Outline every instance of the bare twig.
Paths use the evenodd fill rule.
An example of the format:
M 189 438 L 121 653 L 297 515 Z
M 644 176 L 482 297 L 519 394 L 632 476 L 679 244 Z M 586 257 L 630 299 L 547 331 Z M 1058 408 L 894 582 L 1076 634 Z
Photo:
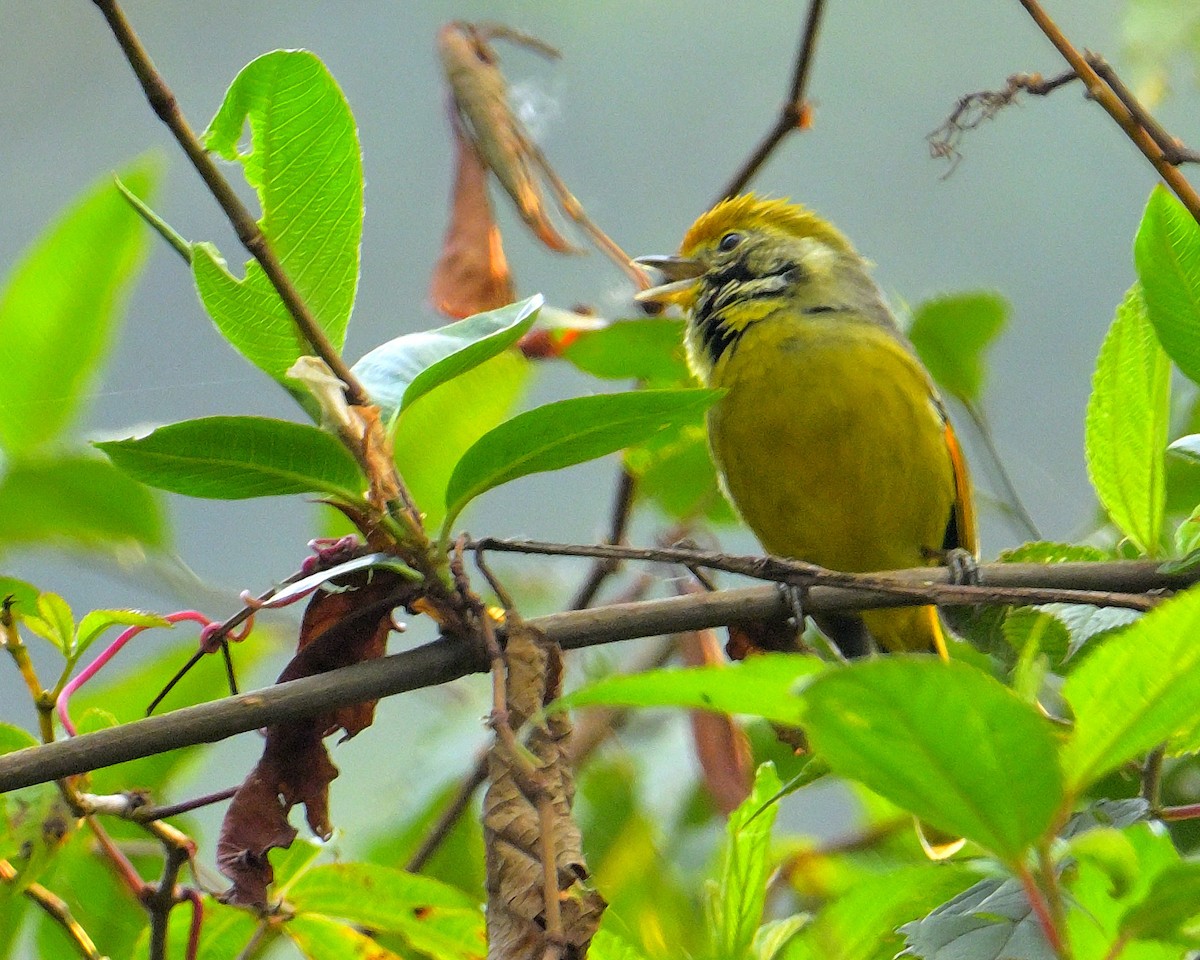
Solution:
M 1148 610 L 1162 599 L 1139 591 L 1122 592 L 1071 587 L 1012 586 L 980 580 L 976 585 L 950 583 L 944 568 L 920 568 L 904 572 L 854 574 L 828 570 L 813 564 L 770 556 L 732 555 L 692 549 L 670 548 L 635 548 L 612 545 L 563 544 L 489 538 L 470 543 L 472 549 L 551 555 L 587 557 L 616 557 L 635 560 L 672 563 L 716 569 L 749 577 L 802 587 L 821 586 L 888 594 L 905 603 L 886 603 L 882 606 L 926 603 L 944 605 L 1074 603 Z M 1000 564 L 994 568 L 1000 577 L 1014 565 Z
M 41 885 L 35 882 L 28 885 L 22 892 L 59 926 L 78 954 L 86 960 L 108 960 L 100 952 L 86 931 L 73 916 L 67 903 L 59 897 Z M 9 861 L 0 859 L 0 883 L 10 883 L 17 879 L 18 873 Z
M 0 793 L 183 747 L 217 741 L 258 728 L 314 716 L 340 707 L 445 683 L 471 673 L 486 671 L 489 663 L 474 646 L 455 638 L 298 680 L 0 756 Z M 681 596 L 555 614 L 529 622 L 567 650 L 748 620 L 786 617 L 790 612 L 786 600 L 773 585 Z M 1042 602 L 1047 594 L 1127 600 L 1132 594 L 1182 589 L 1200 580 L 1200 571 L 1164 575 L 1152 560 L 1100 563 L 1024 564 L 990 564 L 979 567 L 981 580 L 998 600 L 975 597 L 970 603 Z M 922 568 L 894 574 L 894 583 L 920 584 L 922 597 L 818 585 L 808 590 L 804 607 L 810 612 L 840 612 L 941 601 L 936 592 L 949 582 L 944 568 Z M 959 594 L 954 594 L 953 603 L 964 603 Z
M 615 490 L 609 528 L 605 543 L 616 545 L 624 543 L 626 531 L 631 513 L 636 485 L 635 477 L 623 465 Z M 615 557 L 596 558 L 571 602 L 569 609 L 577 610 L 589 607 L 606 580 L 620 569 L 621 561 Z
M 1142 124 L 1110 84 L 1104 81 L 1085 55 L 1072 45 L 1057 25 L 1036 0 L 1019 0 L 1036 24 L 1057 49 L 1084 84 L 1090 97 L 1099 103 L 1151 163 L 1157 172 L 1197 221 L 1200 222 L 1200 196 L 1167 155 L 1162 146 Z
M 804 128 L 808 111 L 805 93 L 815 51 L 825 0 L 811 0 L 794 67 L 791 85 L 786 99 L 774 124 L 723 190 L 718 199 L 725 199 L 741 193 L 783 139 L 794 130 Z

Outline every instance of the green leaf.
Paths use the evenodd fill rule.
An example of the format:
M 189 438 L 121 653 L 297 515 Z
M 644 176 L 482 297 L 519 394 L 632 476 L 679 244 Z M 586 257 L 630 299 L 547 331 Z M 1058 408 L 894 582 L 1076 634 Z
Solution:
M 16 614 L 21 615 L 35 611 L 39 592 L 36 587 L 22 580 L 5 576 L 0 576 L 0 603 L 9 599 Z
M 1040 925 L 1019 882 L 1014 879 L 989 878 L 980 881 L 920 919 L 903 925 L 899 931 L 905 935 L 906 953 L 928 960 L 1005 960 L 1018 956 L 1024 960 L 1055 960 L 1055 953 L 1043 935 Z
M 258 223 L 293 284 L 336 350 L 343 344 L 357 286 L 363 210 L 361 157 L 354 120 L 341 89 L 318 58 L 308 51 L 275 51 L 255 59 L 237 75 L 203 138 L 207 149 L 242 165 L 247 182 L 256 190 L 263 215 Z M 312 352 L 257 261 L 247 261 L 244 279 L 235 279 L 212 244 L 193 244 L 193 273 L 201 299 L 219 330 L 245 357 L 290 389 L 284 374 L 298 357 Z M 242 150 L 243 128 L 249 123 L 250 149 Z
M 145 437 L 95 443 L 119 469 L 144 484 L 177 493 L 215 499 L 239 499 L 299 493 L 321 493 L 354 502 L 366 484 L 352 456 L 334 436 L 312 426 L 268 418 L 219 416 L 186 421 L 157 428 Z
M 1015 548 L 1002 551 L 998 558 L 998 562 L 1015 563 L 1101 562 L 1113 559 L 1110 554 L 1091 545 L 1052 542 L 1048 541 L 1032 541 Z
M 753 954 L 756 960 L 774 960 L 791 939 L 812 919 L 806 914 L 797 914 L 790 917 L 766 922 L 760 927 L 755 936 Z
M 760 716 L 778 723 L 796 725 L 801 721 L 802 709 L 797 692 L 802 683 L 824 670 L 824 664 L 816 658 L 792 654 L 765 654 L 732 664 L 652 671 L 610 677 L 590 683 L 556 700 L 552 709 L 573 709 L 588 705 L 639 707 L 670 707 L 708 710 L 722 713 Z
M 375 404 L 380 407 L 385 419 L 391 423 L 412 403 L 438 386 L 475 368 L 515 343 L 532 325 L 543 302 L 540 294 L 495 310 L 479 314 L 436 329 L 400 336 L 368 352 L 352 368 Z
M 780 960 L 874 960 L 894 957 L 900 953 L 901 939 L 897 927 L 920 916 L 967 886 L 973 876 L 956 865 L 926 863 L 865 877 L 830 905 L 824 907 L 804 930 L 787 944 L 779 955 Z M 960 960 L 975 960 L 983 954 L 959 954 Z M 1016 953 L 1003 955 L 1032 960 L 1030 955 Z
M 1200 646 L 1194 639 L 1200 624 L 1200 589 L 1193 588 L 1167 601 L 1093 651 L 1067 679 L 1062 692 L 1074 710 L 1075 722 L 1073 733 L 1062 753 L 1063 768 L 1071 791 L 1077 793 L 1133 757 L 1189 729 L 1194 721 L 1196 703 L 1200 701 Z
M 600 929 L 593 937 L 589 946 L 587 957 L 591 960 L 647 960 L 645 955 L 628 942 L 610 931 Z
M 999 294 L 988 292 L 974 292 L 940 297 L 925 301 L 916 308 L 908 334 L 918 354 L 937 384 L 950 394 L 966 403 L 977 403 L 981 398 L 985 378 L 984 357 L 987 350 L 1008 323 L 1009 305 Z
M 616 321 L 596 330 L 583 331 L 563 350 L 563 356 L 581 370 L 598 378 L 618 380 L 638 380 L 662 384 L 688 384 L 691 380 L 684 354 L 684 321 L 659 317 Z
M 138 610 L 128 609 L 101 609 L 88 612 L 81 620 L 75 634 L 70 652 L 71 658 L 78 658 L 107 629 L 114 626 L 171 627 L 171 622 L 158 615 Z
M 726 960 L 750 957 L 755 933 L 762 921 L 769 872 L 768 851 L 771 829 L 778 811 L 777 797 L 782 785 L 773 764 L 767 762 L 758 768 L 751 793 L 729 816 L 726 831 L 726 844 L 721 875 L 710 902 L 711 938 L 716 955 Z
M 0 722 L 0 755 L 38 745 L 37 739 L 31 734 L 21 728 L 5 723 Z
M 227 960 L 241 956 L 255 933 L 260 921 L 249 911 L 228 906 L 206 895 L 203 899 L 203 924 L 200 931 L 200 942 L 196 960 Z M 170 912 L 167 939 L 171 949 L 168 955 L 172 960 L 182 960 L 186 957 L 185 948 L 189 938 L 191 919 L 191 911 L 186 907 L 181 907 Z M 133 960 L 149 960 L 149 929 L 147 925 L 132 953 Z M 263 948 L 275 939 L 276 933 L 270 932 L 258 945 Z M 130 899 L 126 893 L 124 900 Z M 380 959 L 387 960 L 386 955 Z
M 1148 322 L 1139 288 L 1133 287 L 1119 308 L 1099 352 L 1086 417 L 1085 442 L 1089 475 L 1100 501 L 1114 523 L 1144 554 L 1155 555 L 1159 549 L 1165 502 L 1165 449 L 1169 412 L 1169 362 Z
M 10 462 L 7 472 L 0 481 L 0 547 L 22 544 L 66 543 L 95 548 L 126 548 L 132 545 L 155 548 L 165 546 L 169 538 L 161 506 L 154 495 L 100 458 L 69 454 Z
M 0 367 L 4 372 L 4 402 L 0 404 L 0 446 L 10 455 L 23 455 L 60 437 L 77 414 L 111 344 L 125 300 L 145 258 L 148 234 L 107 175 L 76 200 L 25 253 L 14 269 L 0 298 Z M 144 197 L 151 193 L 158 178 L 157 165 L 144 159 L 123 170 L 121 175 L 133 190 Z
M 964 664 L 911 655 L 859 662 L 817 678 L 805 691 L 806 710 L 804 724 L 817 755 L 827 760 L 833 772 L 856 780 L 939 829 L 971 839 L 1011 864 L 1050 827 L 1062 798 L 1062 781 L 1049 724 L 1035 709 L 986 674 Z
M 1186 376 L 1194 382 L 1200 382 L 1200 227 L 1179 200 L 1159 184 L 1151 193 L 1134 244 L 1135 260 L 1144 298 L 1146 314 L 1166 352 Z
M 72 612 L 67 602 L 60 595 L 45 591 L 36 599 L 36 613 L 32 613 L 24 617 L 24 624 L 32 632 L 49 641 L 61 651 L 67 653 L 72 645 L 75 631 L 75 625 Z
M 591 460 L 643 441 L 661 431 L 691 419 L 700 410 L 708 408 L 720 395 L 720 391 L 697 389 L 635 391 L 574 398 L 547 404 L 508 420 L 479 439 L 457 463 L 446 490 L 447 516 L 442 528 L 446 533 L 464 507 L 477 496 L 499 485 L 530 474 L 555 470 Z
M 381 945 L 375 939 L 349 925 L 320 916 L 308 914 L 295 917 L 283 927 L 284 935 L 291 940 L 305 960 L 404 960 L 401 956 Z
M 435 531 L 445 516 L 446 488 L 455 466 L 467 449 L 508 417 L 525 391 L 533 369 L 530 362 L 514 351 L 505 351 L 477 367 L 435 388 L 403 411 L 398 420 L 393 438 L 396 464 L 407 487 L 424 514 L 426 527 Z
M 483 916 L 474 900 L 464 893 L 430 878 L 375 864 L 363 863 L 343 863 L 318 866 L 301 876 L 291 888 L 289 901 L 297 912 L 335 917 L 375 930 L 400 933 L 415 949 L 448 960 L 476 960 L 485 953 Z
M 720 489 L 715 469 L 708 450 L 707 433 L 701 413 L 695 423 L 682 425 L 677 431 L 667 431 L 644 444 L 629 448 L 625 455 L 626 467 L 638 480 L 635 492 L 638 498 L 653 501 L 669 518 L 688 522 L 702 517 L 712 523 L 730 524 L 738 521 L 736 515 Z
M 1176 942 L 1195 947 L 1200 941 L 1200 877 L 1200 862 L 1186 862 L 1165 868 L 1155 876 L 1149 890 L 1143 899 L 1129 908 L 1122 917 L 1120 927 L 1122 934 L 1132 939 Z

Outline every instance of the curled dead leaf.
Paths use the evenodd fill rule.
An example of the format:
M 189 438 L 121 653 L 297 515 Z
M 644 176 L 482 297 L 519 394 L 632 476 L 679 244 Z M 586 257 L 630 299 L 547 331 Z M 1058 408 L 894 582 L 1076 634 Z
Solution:
M 598 892 L 589 887 L 579 830 L 572 817 L 574 782 L 565 747 L 571 731 L 569 717 L 559 712 L 534 725 L 526 744 L 517 747 L 517 757 L 500 736 L 488 757 L 489 785 L 484 802 L 484 829 L 487 858 L 489 960 L 532 960 L 546 955 L 548 943 L 545 853 L 552 850 L 552 865 L 561 933 L 561 957 L 583 959 L 606 904 Z M 513 728 L 519 727 L 561 691 L 562 652 L 543 635 L 509 611 L 505 652 L 507 668 L 507 707 Z
M 303 804 L 307 822 L 316 836 L 327 837 L 332 830 L 328 814 L 328 787 L 338 773 L 325 747 L 324 738 L 340 729 L 348 739 L 372 724 L 376 701 L 369 701 L 267 729 L 263 754 L 253 771 L 239 787 L 225 815 L 218 840 L 217 862 L 221 872 L 234 884 L 226 896 L 228 902 L 266 907 L 267 889 L 274 876 L 267 857 L 271 848 L 289 846 L 297 834 L 287 818 L 293 805 Z M 285 682 L 384 655 L 394 607 L 409 605 L 420 586 L 392 571 L 375 568 L 338 578 L 331 589 L 318 590 L 310 601 L 301 625 L 297 652 L 276 681 Z

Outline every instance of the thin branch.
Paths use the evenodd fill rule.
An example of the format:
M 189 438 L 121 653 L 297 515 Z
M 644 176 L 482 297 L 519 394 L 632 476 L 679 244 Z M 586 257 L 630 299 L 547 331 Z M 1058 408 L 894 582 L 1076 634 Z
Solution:
M 1047 941 L 1058 960 L 1071 960 L 1060 931 L 1055 924 L 1047 901 L 1029 869 L 1023 865 L 1019 865 L 1015 871 L 1023 887 L 1032 910 Z
M 157 69 L 116 0 L 92 0 L 107 22 L 143 89 L 153 111 L 170 130 L 226 215 L 243 245 L 260 264 L 294 320 L 300 332 L 312 349 L 346 386 L 347 399 L 352 405 L 361 406 L 370 402 L 365 390 L 332 344 L 295 287 L 250 211 L 240 200 L 186 120 L 173 93 Z
M 723 190 L 718 199 L 726 199 L 741 193 L 783 139 L 794 130 L 803 129 L 806 123 L 807 109 L 805 94 L 819 32 L 820 22 L 824 6 L 824 0 L 811 0 L 800 44 L 797 52 L 790 89 L 787 97 L 774 124 Z
M 1122 607 L 1145 611 L 1153 608 L 1161 598 L 1138 591 L 1123 592 L 1051 586 L 1008 585 L 1002 582 L 1014 565 L 995 565 L 997 580 L 989 583 L 981 576 L 977 584 L 950 583 L 947 569 L 932 567 L 903 571 L 855 574 L 832 571 L 809 563 L 770 556 L 732 555 L 692 549 L 670 548 L 634 548 L 611 545 L 561 544 L 533 541 L 486 538 L 469 544 L 476 551 L 491 550 L 532 554 L 589 557 L 612 557 L 717 569 L 747 577 L 806 588 L 821 586 L 888 595 L 894 600 L 877 604 L 870 602 L 861 606 L 915 605 L 921 603 L 944 605 L 971 605 L 1069 603 Z M 1096 564 L 1082 564 L 1082 568 L 1094 568 Z
M 1087 57 L 1072 45 L 1057 25 L 1036 0 L 1019 0 L 1036 24 L 1056 48 L 1083 82 L 1090 97 L 1099 103 L 1143 154 L 1196 220 L 1200 223 L 1200 196 L 1165 153 L 1162 147 L 1117 94 L 1111 86 L 1102 79 Z
M 352 704 L 440 684 L 488 669 L 488 661 L 475 646 L 458 641 L 436 641 L 404 652 L 110 728 L 0 756 L 0 793 L 188 746 L 220 741 L 233 735 L 317 715 Z M 786 617 L 790 613 L 786 599 L 774 586 L 762 586 L 557 613 L 529 622 L 567 650 L 638 638 L 725 625 L 734 621 Z M 1129 594 L 1183 589 L 1200 579 L 1200 571 L 1164 575 L 1151 560 L 1099 563 L 1025 564 L 990 564 L 979 567 L 979 576 L 1001 600 L 976 599 L 969 602 L 1038 602 L 1049 593 L 1128 599 Z M 808 590 L 804 608 L 810 612 L 833 612 L 928 603 L 929 598 L 817 585 Z M 923 568 L 895 574 L 893 583 L 924 585 L 917 593 L 946 589 L 948 573 L 944 568 Z
M 99 951 L 89 935 L 73 916 L 67 903 L 59 897 L 37 882 L 28 885 L 22 892 L 56 923 L 62 930 L 79 955 L 87 960 L 108 960 Z M 18 879 L 18 872 L 9 861 L 0 859 L 0 883 L 10 883 Z
M 167 935 L 170 912 L 181 899 L 176 889 L 180 870 L 189 861 L 189 851 L 184 847 L 177 845 L 166 845 L 162 875 L 157 885 L 148 885 L 141 899 L 150 917 L 149 956 L 152 960 L 165 960 L 167 953 Z
M 1043 538 L 1036 523 L 1023 502 L 997 448 L 990 424 L 982 408 L 974 403 L 965 400 L 963 405 L 987 451 L 1002 488 L 1005 502 L 1011 509 L 1010 516 L 1030 539 L 1039 540 Z
M 637 479 L 623 465 L 616 485 L 610 517 L 610 526 L 605 540 L 607 544 L 618 545 L 625 542 L 625 536 L 632 509 Z M 570 604 L 569 609 L 577 610 L 590 607 L 605 581 L 619 570 L 621 564 L 618 558 L 596 558 Z

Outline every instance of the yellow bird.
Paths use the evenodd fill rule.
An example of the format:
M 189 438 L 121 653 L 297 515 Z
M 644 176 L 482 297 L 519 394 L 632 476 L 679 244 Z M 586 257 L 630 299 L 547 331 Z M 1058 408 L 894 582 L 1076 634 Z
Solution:
M 685 235 L 678 256 L 642 258 L 636 262 L 661 270 L 668 282 L 637 295 L 640 301 L 679 305 L 687 315 L 686 347 L 690 368 L 704 384 L 728 391 L 708 413 L 709 446 L 726 494 L 768 552 L 842 571 L 865 572 L 937 564 L 956 548 L 977 553 L 974 512 L 964 459 L 934 384 L 893 317 L 864 260 L 840 231 L 811 211 L 784 201 L 744 195 L 723 201 L 700 217 Z M 866 611 L 859 617 L 822 617 L 817 622 L 845 652 L 860 653 L 870 648 L 864 629 L 886 650 L 935 651 L 946 657 L 944 633 L 935 607 L 927 606 Z

